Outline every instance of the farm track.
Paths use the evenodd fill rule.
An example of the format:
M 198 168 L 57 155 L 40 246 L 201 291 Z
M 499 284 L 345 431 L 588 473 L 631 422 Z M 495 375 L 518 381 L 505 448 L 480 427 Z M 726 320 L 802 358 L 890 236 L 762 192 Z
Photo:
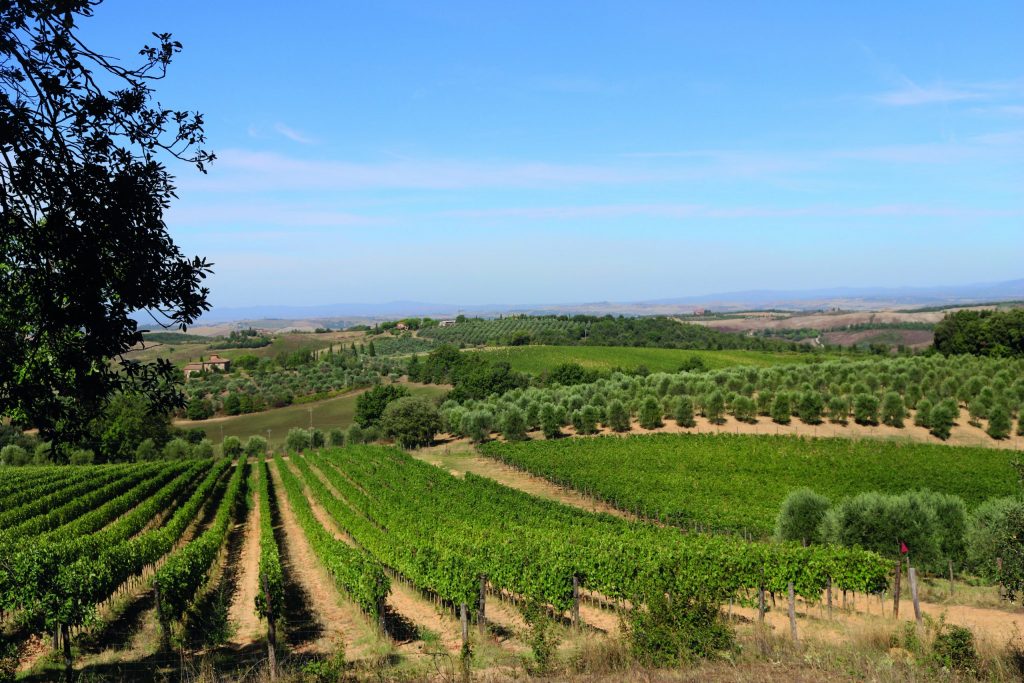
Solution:
M 604 504 L 576 491 L 558 486 L 542 478 L 513 468 L 480 455 L 467 440 L 463 439 L 444 445 L 409 452 L 412 456 L 460 476 L 468 472 L 493 479 L 504 485 L 538 496 L 590 511 L 601 510 L 623 517 L 636 518 L 616 510 L 603 510 Z M 1013 640 L 1024 645 L 1024 609 L 1002 609 L 920 602 L 922 613 L 936 619 L 944 614 L 949 622 L 970 627 L 978 635 L 999 646 Z M 798 613 L 804 613 L 813 624 L 813 633 L 824 640 L 838 641 L 854 623 L 883 619 L 883 610 L 876 597 L 859 596 L 847 613 L 835 608 L 836 619 L 831 623 L 817 615 L 821 608 L 798 601 Z M 621 626 L 616 612 L 580 601 L 581 617 L 586 623 L 608 633 L 618 633 Z M 789 625 L 784 602 L 780 602 L 777 608 L 766 613 L 766 622 L 780 633 L 788 633 Z M 900 621 L 914 620 L 913 604 L 908 598 L 900 602 Z M 732 612 L 749 620 L 757 620 L 757 610 L 735 607 Z M 884 607 L 885 622 L 892 623 L 892 600 L 890 596 Z
M 442 614 L 413 588 L 392 576 L 391 590 L 386 600 L 386 622 L 391 621 L 399 625 L 396 640 L 403 640 L 404 649 L 418 652 L 424 649 L 420 630 L 426 629 L 438 636 L 444 649 L 451 653 L 457 653 L 461 646 L 461 627 L 453 617 Z M 303 484 L 314 515 L 317 519 L 336 539 L 341 540 L 353 547 L 358 547 L 353 539 L 342 529 L 314 498 L 305 484 Z M 321 480 L 332 494 L 339 499 L 344 500 L 311 463 L 310 468 Z M 289 464 L 296 476 L 302 479 L 302 473 Z
M 277 521 L 281 532 L 278 542 L 281 552 L 282 567 L 286 580 L 286 604 L 292 612 L 285 615 L 286 639 L 297 653 L 310 653 L 327 654 L 333 653 L 338 642 L 343 642 L 347 659 L 359 659 L 370 654 L 370 647 L 379 639 L 374 628 L 354 604 L 341 595 L 328 572 L 321 566 L 287 502 L 276 464 L 271 464 L 272 480 L 276 497 Z M 295 600 L 300 601 L 302 609 L 296 610 Z
M 256 488 L 254 484 L 247 498 L 249 512 L 245 524 L 242 545 L 237 569 L 238 575 L 235 592 L 228 613 L 228 619 L 235 627 L 235 631 L 230 640 L 231 645 L 246 646 L 260 640 L 264 636 L 265 626 L 263 621 L 255 612 L 255 599 L 259 589 L 260 534 L 261 512 L 258 504 Z M 259 466 L 254 465 L 251 483 L 255 483 L 262 472 Z

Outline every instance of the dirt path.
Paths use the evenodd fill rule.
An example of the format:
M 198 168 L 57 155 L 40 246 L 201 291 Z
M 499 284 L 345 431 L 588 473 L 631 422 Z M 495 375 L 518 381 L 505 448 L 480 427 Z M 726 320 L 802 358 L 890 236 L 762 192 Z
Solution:
M 467 439 L 451 439 L 434 446 L 408 452 L 412 456 L 446 470 L 456 476 L 464 476 L 466 472 L 489 478 L 510 487 L 515 488 L 538 497 L 554 500 L 593 512 L 601 512 L 628 519 L 636 519 L 633 515 L 616 509 L 602 502 L 584 495 L 572 489 L 560 486 L 543 478 L 518 470 L 498 461 L 480 455 Z
M 418 628 L 425 628 L 438 636 L 444 648 L 450 652 L 459 652 L 461 645 L 461 626 L 455 618 L 440 613 L 412 587 L 392 577 L 391 590 L 386 602 L 387 609 L 399 619 L 407 620 Z M 314 514 L 322 525 L 336 538 L 356 547 L 355 542 L 337 524 L 322 506 L 314 500 L 307 487 L 306 492 Z M 342 498 L 320 471 L 310 463 L 310 468 L 336 498 Z M 422 643 L 417 643 L 416 650 L 422 649 Z M 297 469 L 293 468 L 297 476 L 301 476 Z
M 259 467 L 255 467 L 251 481 L 253 485 L 250 497 L 250 511 L 246 523 L 237 571 L 237 587 L 228 614 L 229 621 L 235 625 L 235 631 L 230 641 L 234 645 L 245 646 L 262 639 L 266 632 L 265 622 L 255 612 L 255 599 L 258 592 L 260 549 L 260 535 L 261 513 L 255 484 L 262 473 Z
M 371 655 L 379 639 L 374 629 L 355 605 L 343 598 L 336 588 L 332 578 L 319 562 L 288 504 L 275 464 L 271 468 L 284 542 L 280 548 L 284 572 L 293 577 L 308 600 L 309 624 L 289 623 L 290 627 L 307 627 L 300 642 L 294 643 L 296 652 L 328 654 L 334 651 L 338 642 L 343 642 L 347 659 L 358 659 Z

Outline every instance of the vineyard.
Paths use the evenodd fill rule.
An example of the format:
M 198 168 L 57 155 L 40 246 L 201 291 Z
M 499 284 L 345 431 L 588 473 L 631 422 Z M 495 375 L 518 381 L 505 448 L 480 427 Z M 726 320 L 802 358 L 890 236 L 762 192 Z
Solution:
M 782 593 L 791 582 L 797 594 L 816 602 L 827 585 L 868 594 L 886 587 L 891 567 L 878 556 L 860 550 L 749 542 L 739 537 L 684 535 L 673 529 L 587 512 L 531 496 L 480 477 L 457 478 L 391 447 L 364 446 L 233 464 L 228 460 L 157 464 L 4 470 L 0 476 L 2 510 L 0 593 L 4 632 L 17 641 L 33 633 L 56 634 L 64 667 L 74 667 L 81 647 L 115 601 L 139 599 L 140 591 L 153 591 L 161 652 L 187 649 L 189 631 L 205 624 L 199 610 L 224 562 L 232 528 L 249 524 L 252 509 L 258 570 L 240 580 L 257 583 L 255 603 L 241 607 L 267 621 L 268 643 L 276 643 L 275 629 L 287 608 L 283 558 L 273 521 L 282 505 L 296 518 L 300 535 L 337 589 L 373 623 L 385 624 L 386 602 L 397 581 L 450 613 L 476 619 L 484 610 L 483 598 L 538 602 L 563 615 L 578 613 L 580 590 L 613 604 L 639 604 L 654 590 L 748 600 L 759 588 Z
M 987 499 L 1016 494 L 1015 454 L 990 449 L 847 439 L 795 439 L 790 437 L 731 435 L 652 435 L 482 444 L 484 454 L 608 502 L 615 507 L 686 528 L 698 526 L 770 536 L 781 504 L 789 491 L 806 486 L 835 500 L 867 491 L 898 493 L 907 490 L 925 489 L 960 496 L 971 510 Z

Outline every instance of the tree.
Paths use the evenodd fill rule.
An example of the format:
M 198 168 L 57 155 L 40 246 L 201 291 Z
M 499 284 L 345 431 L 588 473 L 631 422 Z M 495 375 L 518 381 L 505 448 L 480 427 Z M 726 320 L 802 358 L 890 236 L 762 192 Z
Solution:
M 638 418 L 639 423 L 642 428 L 652 430 L 663 426 L 661 407 L 656 399 L 652 396 L 648 396 L 642 403 L 640 407 Z
M 694 427 L 696 423 L 694 419 L 694 407 L 692 397 L 685 395 L 678 398 L 674 412 L 676 421 L 679 426 L 690 428 Z
M 79 444 L 100 454 L 100 461 L 130 461 L 136 458 L 139 445 L 149 438 L 159 450 L 171 437 L 170 416 L 151 403 L 146 396 L 136 393 L 117 393 L 109 402 L 100 416 L 90 422 L 87 433 Z
M 397 399 L 409 396 L 409 391 L 404 386 L 393 384 L 380 384 L 361 394 L 356 398 L 355 422 L 365 428 L 378 423 L 388 403 Z
M 266 439 L 258 435 L 252 435 L 246 440 L 244 448 L 245 454 L 249 457 L 256 457 L 265 454 L 267 451 L 268 444 Z
M 822 542 L 821 523 L 831 506 L 829 499 L 816 493 L 807 487 L 791 491 L 783 503 L 776 522 L 775 536 L 780 541 L 796 541 L 806 544 Z
M 29 463 L 30 459 L 29 452 L 24 448 L 16 444 L 9 444 L 0 449 L 0 464 L 5 465 L 24 465 Z
M 189 420 L 199 421 L 207 419 L 214 415 L 214 410 L 212 404 L 208 399 L 201 398 L 189 400 L 186 415 Z
M 849 401 L 846 396 L 836 394 L 829 399 L 828 406 L 829 420 L 834 423 L 846 425 L 850 411 L 850 406 Z
M 332 447 L 343 447 L 345 444 L 345 431 L 338 427 L 329 429 L 327 437 L 328 439 L 328 445 Z
M 933 404 L 928 398 L 923 398 L 919 401 L 918 401 L 914 417 L 914 425 L 929 428 L 930 426 L 930 416 Z
M 345 439 L 347 444 L 356 445 L 366 443 L 366 435 L 362 427 L 357 423 L 352 423 L 346 433 Z
M 404 448 L 416 448 L 430 444 L 441 429 L 441 419 L 437 408 L 429 401 L 421 397 L 402 397 L 388 404 L 380 420 L 380 425 L 384 435 L 395 440 L 397 444 Z
M 553 439 L 562 436 L 561 428 L 562 424 L 562 418 L 561 411 L 558 406 L 550 403 L 546 403 L 541 407 L 540 414 L 541 429 L 546 439 Z
M 160 455 L 160 451 L 152 438 L 147 438 L 138 444 L 135 453 L 135 460 L 140 462 L 156 460 Z
M 959 413 L 959 408 L 955 399 L 949 398 L 941 401 L 934 405 L 929 414 L 928 420 L 931 434 L 943 440 L 948 439 L 951 434 L 951 430 Z
M 744 395 L 739 395 L 732 401 L 732 411 L 735 418 L 739 421 L 752 424 L 757 423 L 756 414 L 756 404 L 752 398 Z
M 236 436 L 228 436 L 223 439 L 221 446 L 222 453 L 224 457 L 234 460 L 242 456 L 244 451 L 242 442 L 240 438 Z
M 288 451 L 295 452 L 301 452 L 309 449 L 312 446 L 310 430 L 299 428 L 293 428 L 288 431 L 285 444 Z
M 854 420 L 857 424 L 864 425 L 878 425 L 878 420 L 879 400 L 875 395 L 867 393 L 860 393 L 855 396 L 853 408 Z
M 775 397 L 772 406 L 771 413 L 771 417 L 774 422 L 785 425 L 790 423 L 791 419 L 792 408 L 789 394 L 785 392 L 779 392 Z
M 881 419 L 884 424 L 895 427 L 900 428 L 904 427 L 904 420 L 907 416 L 907 412 L 902 398 L 898 392 L 890 391 L 884 395 L 881 406 Z
M 994 439 L 1006 439 L 1010 434 L 1012 425 L 1009 411 L 1003 404 L 998 404 L 990 410 L 988 425 L 986 431 L 989 436 Z
M 799 397 L 797 408 L 797 413 L 801 421 L 809 425 L 816 425 L 822 423 L 822 416 L 824 412 L 824 401 L 820 393 L 816 391 L 805 391 Z
M 154 86 L 182 47 L 167 34 L 155 34 L 156 45 L 142 48 L 140 64 L 130 67 L 85 45 L 77 23 L 94 15 L 95 0 L 67 0 L 58 4 L 11 0 L 0 11 L 0 150 L 0 354 L 0 416 L 21 425 L 37 427 L 59 454 L 80 441 L 90 420 L 100 414 L 108 397 L 119 391 L 138 390 L 163 409 L 183 407 L 178 372 L 167 359 L 146 364 L 126 357 L 127 352 L 142 341 L 142 332 L 132 314 L 145 310 L 162 327 L 184 329 L 208 308 L 208 288 L 201 286 L 211 267 L 204 259 L 185 257 L 170 237 L 162 215 L 174 196 L 173 178 L 162 159 L 180 159 L 203 171 L 214 156 L 204 150 L 203 116 L 154 104 Z
M 622 402 L 616 399 L 611 401 L 608 406 L 605 424 L 611 429 L 616 432 L 624 432 L 629 431 L 631 419 L 630 413 Z
M 214 450 L 212 442 L 208 439 L 204 439 L 192 447 L 191 457 L 200 459 L 205 458 L 212 458 Z
M 601 419 L 601 411 L 595 406 L 589 404 L 584 406 L 579 410 L 574 413 L 573 424 L 578 434 L 589 435 L 597 433 L 598 429 L 598 423 Z
M 171 460 L 181 460 L 191 457 L 192 449 L 192 445 L 185 439 L 179 437 L 171 440 L 166 443 L 162 450 L 162 455 L 164 459 Z
M 507 441 L 523 441 L 528 439 L 527 433 L 526 417 L 522 410 L 515 406 L 511 406 L 504 411 L 499 421 L 499 427 L 502 434 Z
M 705 417 L 711 422 L 715 424 L 724 424 L 725 398 L 720 390 L 716 390 L 705 396 L 703 403 L 703 412 Z
M 493 428 L 494 419 L 492 413 L 486 410 L 478 409 L 467 411 L 463 416 L 460 431 L 476 443 L 481 443 L 489 439 Z
M 68 463 L 72 465 L 84 465 L 93 464 L 95 461 L 95 455 L 92 450 L 83 448 L 76 448 L 69 451 L 68 456 Z

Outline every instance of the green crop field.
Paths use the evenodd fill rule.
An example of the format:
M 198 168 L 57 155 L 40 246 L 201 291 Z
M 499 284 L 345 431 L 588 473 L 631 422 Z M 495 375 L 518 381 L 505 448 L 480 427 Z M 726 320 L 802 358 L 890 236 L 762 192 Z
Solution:
M 899 492 L 916 489 L 928 489 L 960 496 L 971 509 L 986 498 L 1016 494 L 1019 486 L 1012 463 L 1017 454 L 974 448 L 890 442 L 741 435 L 644 435 L 640 436 L 565 439 L 509 443 L 491 442 L 480 447 L 484 454 L 610 502 L 615 506 L 682 526 L 700 525 L 723 529 L 746 530 L 763 535 L 771 533 L 781 502 L 791 490 L 806 486 L 835 500 L 865 491 Z
M 643 366 L 654 372 L 674 372 L 690 359 L 699 358 L 710 370 L 736 366 L 756 366 L 761 367 L 806 361 L 818 356 L 796 352 L 775 352 L 744 350 L 709 351 L 637 347 L 555 346 L 531 345 L 527 346 L 484 349 L 477 352 L 488 354 L 488 358 L 509 362 L 513 369 L 532 374 L 538 374 L 564 363 L 575 362 L 586 368 L 602 371 L 611 371 L 614 367 L 630 370 Z
M 352 423 L 358 391 L 341 396 L 316 402 L 295 405 L 250 414 L 200 421 L 180 421 L 175 424 L 181 427 L 197 427 L 204 430 L 211 441 L 218 445 L 226 436 L 236 436 L 245 440 L 248 436 L 256 434 L 266 437 L 269 428 L 271 446 L 282 446 L 290 428 L 309 428 L 312 417 L 312 426 L 325 430 L 337 427 L 346 428 Z M 412 394 L 432 398 L 447 392 L 448 386 L 406 384 Z

